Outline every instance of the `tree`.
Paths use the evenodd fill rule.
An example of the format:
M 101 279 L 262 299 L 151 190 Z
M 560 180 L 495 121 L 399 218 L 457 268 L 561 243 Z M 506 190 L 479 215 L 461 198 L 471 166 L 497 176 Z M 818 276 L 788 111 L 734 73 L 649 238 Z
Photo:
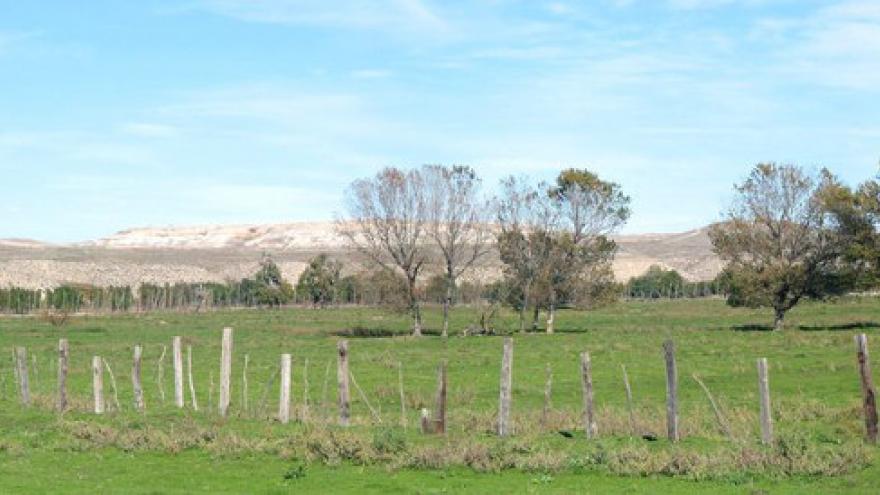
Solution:
M 724 270 L 729 289 L 728 303 L 735 306 L 770 307 L 775 311 L 774 329 L 783 329 L 785 314 L 804 298 L 821 298 L 847 291 L 847 281 L 841 271 L 841 257 L 845 244 L 829 218 L 824 196 L 829 187 L 836 183 L 836 179 L 826 170 L 817 175 L 808 173 L 796 165 L 758 164 L 742 184 L 735 186 L 736 196 L 724 222 L 714 225 L 709 234 L 714 250 L 727 264 Z
M 443 300 L 443 320 L 442 337 L 448 336 L 449 312 L 458 278 L 471 269 L 480 258 L 487 254 L 490 246 L 489 241 L 491 234 L 487 220 L 488 207 L 479 197 L 481 181 L 472 168 L 464 166 L 427 165 L 422 168 L 428 217 L 428 234 L 440 254 L 445 280 L 445 296 Z
M 497 236 L 497 244 L 508 288 L 507 295 L 518 299 L 512 306 L 518 311 L 520 332 L 525 332 L 525 315 L 531 301 L 531 291 L 551 254 L 552 244 L 550 236 L 551 228 L 556 220 L 557 211 L 553 208 L 549 197 L 541 186 L 535 188 L 529 185 L 526 179 L 511 176 L 502 180 L 500 197 L 496 200 L 497 221 L 499 229 Z
M 264 254 L 260 263 L 260 267 L 254 277 L 252 288 L 256 301 L 257 305 L 266 305 L 272 307 L 277 307 L 287 303 L 292 299 L 293 293 L 293 289 L 290 284 L 283 279 L 280 269 L 278 267 L 269 256 Z
M 422 174 L 417 170 L 405 171 L 390 167 L 379 172 L 374 177 L 353 181 L 346 194 L 346 215 L 336 221 L 337 232 L 346 239 L 350 246 L 375 265 L 389 271 L 400 271 L 406 279 L 409 307 L 413 320 L 413 336 L 422 335 L 422 325 L 420 307 L 417 295 L 417 280 L 423 268 L 430 259 L 430 250 L 426 242 L 428 221 Z
M 595 173 L 585 169 L 566 169 L 559 174 L 555 185 L 548 190 L 553 206 L 558 212 L 551 227 L 551 253 L 545 265 L 547 281 L 548 297 L 547 305 L 548 309 L 547 333 L 553 333 L 556 309 L 562 293 L 567 291 L 572 292 L 573 286 L 587 279 L 587 272 L 597 274 L 603 271 L 599 267 L 606 267 L 608 272 L 617 246 L 609 236 L 627 222 L 631 212 L 629 208 L 630 198 L 623 194 L 618 184 L 601 180 Z
M 830 184 L 823 193 L 823 200 L 834 220 L 839 233 L 845 241 L 844 260 L 851 271 L 854 286 L 860 289 L 872 289 L 880 285 L 880 234 L 878 230 L 880 221 L 880 176 L 876 179 L 867 181 L 854 190 L 835 181 Z
M 342 267 L 342 262 L 331 260 L 326 254 L 322 253 L 310 260 L 307 267 L 300 275 L 297 286 L 297 291 L 307 294 L 312 304 L 324 308 L 328 302 L 338 303 L 337 292 L 340 286 L 340 279 Z

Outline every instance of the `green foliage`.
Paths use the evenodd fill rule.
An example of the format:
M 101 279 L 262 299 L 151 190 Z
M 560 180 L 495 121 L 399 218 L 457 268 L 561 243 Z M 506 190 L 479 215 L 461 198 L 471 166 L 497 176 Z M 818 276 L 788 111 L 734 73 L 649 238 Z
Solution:
M 343 296 L 338 293 L 342 287 L 341 280 L 342 263 L 331 259 L 323 253 L 311 259 L 299 278 L 296 289 L 298 294 L 305 294 L 311 303 L 322 308 L 331 303 L 338 303 Z M 349 279 L 347 283 L 352 287 L 353 280 Z
M 260 263 L 260 267 L 254 278 L 254 284 L 253 288 L 257 304 L 262 306 L 277 307 L 287 303 L 292 300 L 294 292 L 292 286 L 282 278 L 280 270 L 269 256 L 264 256 Z

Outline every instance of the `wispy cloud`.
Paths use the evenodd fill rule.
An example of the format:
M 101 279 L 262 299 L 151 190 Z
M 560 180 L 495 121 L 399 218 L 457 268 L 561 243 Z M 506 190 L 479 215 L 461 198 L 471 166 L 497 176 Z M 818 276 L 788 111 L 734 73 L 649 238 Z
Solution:
M 441 32 L 447 30 L 449 26 L 433 7 L 422 0 L 343 0 L 331 2 L 319 0 L 205 0 L 199 5 L 204 9 L 222 15 L 252 22 L 298 25 L 307 25 L 364 29 L 399 29 L 409 31 L 423 31 Z

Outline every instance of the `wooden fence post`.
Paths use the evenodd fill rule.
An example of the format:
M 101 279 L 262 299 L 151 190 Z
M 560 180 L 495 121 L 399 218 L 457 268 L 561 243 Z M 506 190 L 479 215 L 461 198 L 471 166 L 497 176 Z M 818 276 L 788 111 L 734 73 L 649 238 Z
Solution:
M 278 419 L 283 424 L 288 424 L 290 416 L 290 399 L 291 377 L 291 369 L 292 359 L 290 354 L 281 354 L 281 368 L 280 389 L 279 406 Z
M 405 430 L 407 427 L 406 411 L 405 402 L 404 388 L 403 381 L 402 362 L 398 361 L 398 380 L 399 390 L 400 406 L 401 410 L 400 421 L 401 425 Z
M 93 386 L 94 414 L 103 414 L 105 410 L 103 391 L 103 359 L 99 356 L 93 356 L 92 363 Z
M 233 342 L 233 329 L 228 327 L 223 329 L 222 340 L 220 378 L 220 385 L 218 405 L 219 414 L 223 417 L 227 415 L 231 397 L 230 393 L 231 383 L 232 362 Z
M 348 426 L 350 417 L 349 369 L 348 364 L 348 344 L 346 340 L 340 340 L 337 345 L 338 357 L 337 377 L 338 379 L 338 394 L 339 422 L 341 426 Z
M 69 363 L 69 345 L 67 339 L 59 339 L 58 346 L 58 358 L 57 381 L 58 388 L 57 395 L 56 407 L 59 412 L 65 412 L 68 403 L 67 394 L 67 378 Z
M 768 365 L 766 358 L 758 358 L 757 363 L 758 379 L 760 402 L 760 415 L 762 438 L 762 443 L 768 445 L 772 443 L 773 439 L 773 428 L 771 411 L 770 390 L 769 386 Z
M 876 394 L 871 373 L 868 349 L 867 336 L 864 334 L 858 334 L 855 338 L 859 371 L 863 398 L 863 406 L 865 418 L 866 432 L 866 440 L 870 443 L 876 443 L 878 432 L 878 414 L 876 406 Z
M 621 364 L 627 404 L 629 415 L 630 428 L 633 436 L 638 436 L 637 428 L 636 424 L 633 400 L 632 391 L 629 380 L 627 371 L 625 365 Z
M 308 374 L 309 362 L 308 358 L 305 358 L 303 368 L 303 401 L 301 419 L 302 422 L 307 422 L 309 418 L 310 414 L 309 407 L 310 409 L 310 400 L 309 385 Z
M 188 344 L 187 349 L 187 368 L 188 384 L 191 398 L 191 402 L 194 412 L 199 410 L 194 384 L 192 368 L 192 346 Z
M 137 411 L 142 412 L 145 408 L 141 374 L 142 362 L 142 345 L 135 345 L 133 350 L 132 381 L 134 400 L 134 406 Z
M 512 338 L 508 337 L 504 339 L 500 381 L 500 395 L 498 425 L 498 436 L 507 436 L 511 434 L 510 427 L 511 400 L 512 388 L 512 372 L 513 350 L 513 342 Z
M 582 382 L 583 404 L 584 408 L 583 415 L 583 419 L 586 438 L 591 439 L 597 435 L 597 427 L 595 419 L 593 396 L 593 387 L 591 371 L 591 360 L 588 352 L 583 352 L 580 354 L 581 362 L 581 374 Z
M 431 423 L 429 417 L 429 412 L 427 408 L 422 408 L 420 412 L 420 418 L 421 432 L 424 434 L 428 434 L 432 432 Z
M 435 424 L 434 433 L 446 434 L 446 419 L 447 397 L 447 364 L 445 360 L 440 363 L 438 370 L 438 381 L 435 405 L 436 409 L 434 422 Z
M 667 433 L 670 441 L 675 442 L 679 441 L 679 430 L 678 399 L 677 395 L 678 387 L 678 380 L 675 353 L 675 347 L 673 342 L 669 340 L 663 344 L 666 367 L 667 399 Z
M 243 411 L 247 413 L 249 407 L 248 404 L 248 377 L 249 354 L 246 353 L 244 356 L 244 363 L 242 373 L 242 388 L 241 397 L 242 401 L 241 406 Z
M 181 408 L 185 407 L 184 406 L 183 366 L 182 353 L 181 336 L 174 336 L 172 340 L 172 355 L 174 378 L 174 397 L 176 407 Z
M 544 401 L 541 424 L 542 428 L 547 428 L 550 413 L 552 408 L 552 369 L 550 363 L 546 364 L 545 372 L 546 376 L 544 392 Z
M 17 371 L 19 384 L 21 401 L 24 406 L 29 406 L 31 402 L 29 381 L 27 359 L 27 353 L 25 347 L 16 347 L 16 369 Z

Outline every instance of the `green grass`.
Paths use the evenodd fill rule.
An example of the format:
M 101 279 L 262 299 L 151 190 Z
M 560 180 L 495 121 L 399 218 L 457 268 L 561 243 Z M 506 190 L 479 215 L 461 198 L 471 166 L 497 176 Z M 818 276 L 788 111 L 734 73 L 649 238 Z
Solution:
M 751 330 L 770 321 L 769 312 L 727 308 L 721 300 L 630 302 L 591 312 L 561 311 L 556 335 L 515 335 L 514 368 L 514 438 L 504 442 L 490 434 L 497 404 L 501 342 L 500 337 L 350 338 L 351 369 L 373 406 L 380 410 L 383 426 L 373 426 L 368 409 L 353 389 L 354 426 L 345 432 L 331 425 L 334 414 L 336 332 L 357 327 L 405 334 L 408 318 L 363 308 L 239 311 L 193 315 L 172 313 L 77 318 L 61 330 L 33 318 L 0 318 L 0 408 L 0 492 L 173 492 L 280 493 L 309 491 L 431 493 L 489 492 L 762 493 L 868 493 L 880 480 L 874 448 L 864 448 L 852 334 L 880 329 L 880 300 L 851 297 L 835 303 L 801 305 L 791 313 L 785 333 Z M 678 347 L 682 430 L 687 437 L 678 445 L 630 438 L 620 365 L 626 365 L 632 384 L 640 430 L 663 435 L 665 385 L 661 343 L 671 337 Z M 787 466 L 736 471 L 736 466 L 719 467 L 712 460 L 778 454 L 781 446 L 761 447 L 758 440 L 755 358 L 769 358 L 777 435 L 788 445 L 807 452 Z M 277 380 L 266 393 L 266 385 L 283 351 L 294 354 L 294 404 L 302 406 L 304 364 L 308 359 L 312 424 L 280 425 L 269 419 L 277 406 Z M 178 411 L 172 405 L 171 337 L 178 334 L 193 347 L 196 388 L 202 412 Z M 555 429 L 577 430 L 581 400 L 578 355 L 583 350 L 591 351 L 601 439 L 564 439 Z M 415 430 L 420 406 L 431 408 L 438 362 L 449 361 L 449 432 L 446 438 L 419 435 Z M 96 417 L 90 413 L 90 356 L 103 355 L 114 369 L 122 411 Z M 225 326 L 235 327 L 232 416 L 226 420 L 204 410 L 217 397 L 220 331 Z M 370 451 L 377 437 L 399 422 L 398 362 L 403 363 L 409 430 L 393 427 L 391 436 L 405 443 L 406 455 L 339 454 L 340 445 L 360 445 Z M 71 342 L 70 393 L 75 409 L 60 417 L 52 411 L 57 338 L 64 336 Z M 35 406 L 26 411 L 18 404 L 13 381 L 12 347 L 28 347 Z M 130 376 L 132 345 L 144 344 L 144 382 L 148 411 L 142 416 L 133 411 Z M 705 397 L 690 375 L 697 372 L 722 404 L 737 437 L 733 444 L 719 435 Z M 538 426 L 547 364 L 553 366 L 553 415 L 546 431 Z M 461 307 L 453 312 L 452 328 L 459 331 L 477 320 L 476 310 Z M 165 404 L 160 398 L 155 372 L 162 345 L 169 346 L 165 363 Z M 829 471 L 835 459 L 852 460 L 871 465 L 839 468 L 840 476 L 810 475 Z M 247 411 L 242 411 L 241 380 L 245 353 L 249 355 Z M 516 315 L 504 313 L 497 324 L 501 332 L 516 328 Z M 426 326 L 439 329 L 439 311 L 426 311 Z M 284 480 L 294 466 L 302 466 L 304 477 Z M 670 472 L 669 459 L 685 464 L 680 473 Z M 439 469 L 415 469 L 410 466 L 436 463 Z M 473 459 L 473 469 L 459 465 L 462 458 Z M 336 438 L 325 445 L 307 446 L 328 437 Z M 213 400 L 208 397 L 212 377 L 215 383 Z M 105 377 L 108 400 L 112 403 L 109 379 Z M 506 457 L 516 466 L 503 470 Z M 324 394 L 325 370 L 331 369 Z

